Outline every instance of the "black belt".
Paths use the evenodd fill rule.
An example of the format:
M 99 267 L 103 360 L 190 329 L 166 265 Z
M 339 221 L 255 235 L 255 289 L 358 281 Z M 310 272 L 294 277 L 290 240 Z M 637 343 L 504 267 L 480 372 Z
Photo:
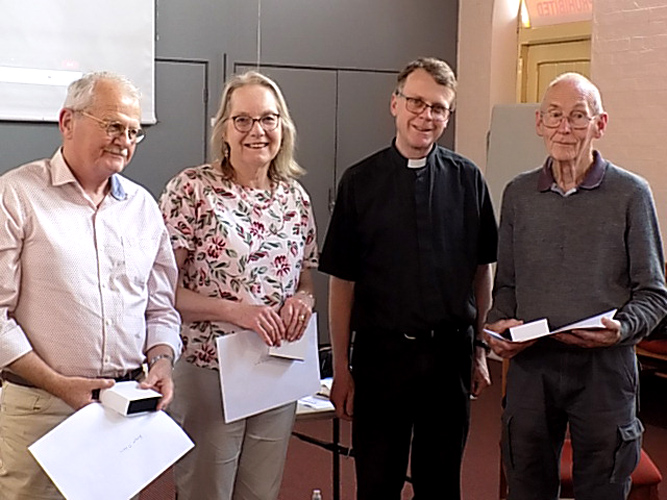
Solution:
M 6 371 L 2 371 L 2 379 L 13 384 L 30 388 L 36 388 L 36 386 L 30 382 L 12 372 Z M 124 374 L 118 377 L 97 377 L 100 378 L 112 378 L 116 382 L 120 382 L 134 380 L 136 380 L 144 374 L 143 367 L 139 367 Z
M 427 329 L 411 329 L 399 330 L 377 329 L 372 328 L 364 329 L 360 329 L 359 333 L 364 336 L 369 335 L 378 338 L 386 337 L 403 338 L 409 340 L 427 340 L 440 338 L 457 333 L 461 334 L 466 332 L 470 326 L 463 326 L 455 324 L 449 324 Z

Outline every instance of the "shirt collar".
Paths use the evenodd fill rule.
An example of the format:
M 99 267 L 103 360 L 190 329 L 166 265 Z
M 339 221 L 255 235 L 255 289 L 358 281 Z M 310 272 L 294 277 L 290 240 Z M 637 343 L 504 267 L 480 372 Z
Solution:
M 67 164 L 62 153 L 62 148 L 59 148 L 51 159 L 51 181 L 53 186 L 60 186 L 71 183 L 79 183 Z M 113 174 L 110 179 L 110 195 L 119 201 L 123 201 L 127 198 L 127 194 L 121 183 L 118 174 Z
M 404 167 L 409 168 L 413 170 L 418 168 L 422 168 L 431 164 L 434 153 L 437 148 L 437 144 L 434 144 L 429 152 L 426 157 L 419 159 L 415 160 L 411 160 L 403 156 L 400 152 L 396 146 L 396 138 L 392 142 L 392 148 L 394 155 L 394 159 L 398 162 Z M 408 164 L 413 161 L 412 165 Z M 422 165 L 418 165 L 419 162 Z
M 123 187 L 119 177 L 117 174 L 113 174 L 110 179 L 111 185 L 110 189 L 110 193 L 115 199 L 119 201 L 123 201 L 127 199 L 127 194 Z
M 599 187 L 603 180 L 606 169 L 606 162 L 598 151 L 594 150 L 593 153 L 594 160 L 583 181 L 578 185 L 576 189 L 582 189 L 591 190 Z M 539 174 L 537 189 L 542 192 L 551 190 L 556 182 L 553 174 L 552 167 L 553 161 L 551 157 L 548 157 L 545 162 Z

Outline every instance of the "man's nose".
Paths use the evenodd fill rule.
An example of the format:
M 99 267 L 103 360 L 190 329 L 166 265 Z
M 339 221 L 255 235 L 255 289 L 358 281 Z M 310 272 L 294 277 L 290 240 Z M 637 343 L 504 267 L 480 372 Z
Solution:
M 426 119 L 433 119 L 433 110 L 431 106 L 426 105 L 419 115 L 417 116 L 422 116 Z
M 568 132 L 572 130 L 572 128 L 570 122 L 569 117 L 565 116 L 563 116 L 558 126 L 558 130 L 561 131 Z

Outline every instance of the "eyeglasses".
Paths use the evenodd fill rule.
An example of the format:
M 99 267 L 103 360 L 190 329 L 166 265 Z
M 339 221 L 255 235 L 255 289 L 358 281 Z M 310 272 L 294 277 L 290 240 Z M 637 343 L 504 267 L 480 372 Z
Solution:
M 127 136 L 131 143 L 136 144 L 140 143 L 146 136 L 145 131 L 141 128 L 128 127 L 120 122 L 103 119 L 101 119 L 91 114 L 84 111 L 79 111 L 82 115 L 95 121 L 104 129 L 110 138 L 117 138 L 127 134 Z
M 431 108 L 432 119 L 437 122 L 441 122 L 446 120 L 453 111 L 449 108 L 440 104 L 428 104 L 419 98 L 409 97 L 399 91 L 395 93 L 406 101 L 406 107 L 408 111 L 417 115 L 422 113 L 427 108 Z
M 568 120 L 569 126 L 573 129 L 584 129 L 588 127 L 590 123 L 597 115 L 589 116 L 584 111 L 573 111 L 569 116 L 565 116 L 561 110 L 555 110 L 544 111 L 540 111 L 540 116 L 542 117 L 542 121 L 545 126 L 549 128 L 555 128 L 559 127 L 564 119 Z
M 271 113 L 272 114 L 267 114 L 259 118 L 253 118 L 247 115 L 239 115 L 230 118 L 233 123 L 235 128 L 238 132 L 245 133 L 250 131 L 254 126 L 255 122 L 258 122 L 264 131 L 273 131 L 278 127 L 280 120 L 280 115 Z

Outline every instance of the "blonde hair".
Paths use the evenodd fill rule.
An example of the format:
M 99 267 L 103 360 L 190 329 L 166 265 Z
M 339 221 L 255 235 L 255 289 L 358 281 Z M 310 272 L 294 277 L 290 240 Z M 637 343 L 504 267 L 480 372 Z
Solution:
M 226 122 L 230 118 L 231 108 L 231 99 L 235 91 L 242 87 L 250 85 L 258 85 L 269 89 L 275 97 L 280 117 L 280 123 L 282 134 L 282 140 L 278 153 L 269 166 L 268 176 L 272 180 L 286 180 L 295 179 L 305 174 L 305 170 L 295 161 L 294 156 L 296 137 L 296 129 L 291 117 L 285 100 L 277 84 L 271 79 L 257 71 L 250 71 L 234 76 L 227 81 L 223 90 L 212 133 L 211 144 L 213 159 L 219 161 L 224 175 L 229 179 L 234 178 L 234 170 L 229 161 L 229 144 L 225 141 Z

